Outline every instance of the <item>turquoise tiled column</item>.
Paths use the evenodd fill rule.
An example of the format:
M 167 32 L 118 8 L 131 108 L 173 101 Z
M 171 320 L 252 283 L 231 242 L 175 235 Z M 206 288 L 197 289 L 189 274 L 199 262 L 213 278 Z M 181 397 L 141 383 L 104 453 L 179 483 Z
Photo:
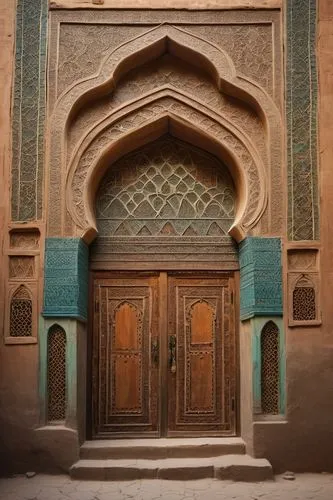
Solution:
M 17 221 L 24 221 L 41 219 L 43 202 L 42 197 L 43 192 L 44 164 L 44 128 L 46 101 L 46 75 L 48 0 L 18 0 L 16 14 L 16 35 L 15 76 L 13 96 L 12 145 L 12 220 Z
M 81 351 L 80 346 L 85 346 L 86 338 L 81 322 L 85 322 L 87 318 L 88 290 L 88 271 L 89 249 L 81 238 L 47 238 L 45 252 L 44 291 L 44 300 L 43 317 L 40 321 L 40 387 L 41 409 L 41 425 L 47 424 L 47 375 L 48 371 L 47 348 L 49 330 L 54 324 L 58 324 L 64 329 L 66 336 L 66 387 L 67 391 L 66 410 L 66 426 L 75 430 L 83 437 L 83 431 L 80 416 L 85 409 L 85 403 L 82 398 L 78 402 L 78 395 L 82 388 L 83 381 L 78 366 L 80 362 L 81 372 L 87 356 Z
M 40 380 L 39 387 L 41 406 L 40 420 L 42 425 L 47 424 L 47 402 L 48 398 L 47 387 L 47 370 L 48 372 L 47 361 L 48 339 L 50 329 L 55 325 L 58 325 L 64 329 L 66 336 L 66 425 L 72 427 L 76 427 L 77 402 L 77 385 L 76 381 L 77 377 L 77 321 L 74 319 L 52 318 L 46 319 L 40 317 L 39 332 L 39 339 L 40 371 L 39 376 Z
M 279 328 L 279 346 L 280 351 L 279 368 L 279 411 L 283 415 L 285 406 L 285 346 L 283 330 L 283 321 L 281 317 L 283 313 L 282 288 L 281 243 L 279 238 L 248 237 L 239 245 L 240 271 L 240 314 L 241 320 L 250 320 L 252 341 L 252 376 L 253 398 L 253 414 L 261 414 L 261 331 L 265 324 L 272 319 Z
M 49 238 L 46 240 L 45 263 L 44 288 L 44 302 L 43 317 L 75 318 L 86 321 L 87 317 L 88 291 L 88 266 L 89 250 L 87 245 L 79 238 Z
M 242 320 L 257 316 L 281 316 L 283 312 L 282 307 L 282 281 L 281 258 L 281 242 L 279 238 L 270 238 L 248 237 L 241 243 L 239 248 L 240 268 L 240 315 Z
M 288 170 L 288 236 L 290 240 L 314 240 L 319 238 L 319 204 L 318 181 L 317 152 L 317 102 L 318 82 L 316 60 L 317 0 L 286 0 L 286 25 L 287 30 L 286 47 L 286 114 L 287 136 Z

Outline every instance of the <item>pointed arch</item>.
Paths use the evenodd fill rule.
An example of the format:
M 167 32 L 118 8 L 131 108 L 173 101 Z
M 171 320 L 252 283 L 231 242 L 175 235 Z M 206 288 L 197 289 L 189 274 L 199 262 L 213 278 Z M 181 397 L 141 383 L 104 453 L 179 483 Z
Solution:
M 47 420 L 50 422 L 64 421 L 66 417 L 66 401 L 67 397 L 66 378 L 66 348 L 67 340 L 65 331 L 59 324 L 55 323 L 49 328 L 47 336 Z
M 275 322 L 270 319 L 263 327 L 261 331 L 260 345 L 261 347 L 261 410 L 263 414 L 279 414 L 279 408 L 280 367 L 279 344 L 279 329 Z
M 50 234 L 58 234 L 59 227 L 64 227 L 66 215 L 65 207 L 59 207 L 51 200 L 60 200 L 64 192 L 67 157 L 66 148 L 66 139 L 70 118 L 81 106 L 86 104 L 95 96 L 101 96 L 115 88 L 121 76 L 137 65 L 142 64 L 168 52 L 203 68 L 212 76 L 218 90 L 232 96 L 239 98 L 252 106 L 261 117 L 265 125 L 267 145 L 271 164 L 278 162 L 281 135 L 280 114 L 274 102 L 260 85 L 248 78 L 237 74 L 235 67 L 230 57 L 219 47 L 196 35 L 178 27 L 163 24 L 144 33 L 122 44 L 107 54 L 96 74 L 75 83 L 62 94 L 57 101 L 51 120 L 49 140 L 51 145 L 47 150 L 49 154 L 47 161 L 50 166 L 50 204 L 52 213 L 49 220 L 49 226 Z M 239 242 L 244 236 L 244 227 L 236 224 L 232 234 Z M 84 229 L 84 234 L 94 235 L 93 227 Z M 250 200 L 257 198 L 248 193 Z M 262 210 L 255 213 L 259 216 L 263 214 Z M 205 130 L 206 135 L 210 134 L 212 130 Z M 261 190 L 265 197 L 267 190 Z
M 10 337 L 31 337 L 33 328 L 33 302 L 31 293 L 26 286 L 22 284 L 13 292 L 10 303 Z
M 94 216 L 94 198 L 97 187 L 108 166 L 121 156 L 148 143 L 167 133 L 187 142 L 197 145 L 217 156 L 228 166 L 238 192 L 236 219 L 229 233 L 238 241 L 243 239 L 247 229 L 259 219 L 266 206 L 266 175 L 259 154 L 249 139 L 243 132 L 226 120 L 213 115 L 204 106 L 200 106 L 189 98 L 176 91 L 165 89 L 148 98 L 141 98 L 120 110 L 117 114 L 103 119 L 91 128 L 85 137 L 76 148 L 67 174 L 66 189 L 67 207 L 77 225 L 83 229 L 84 236 L 89 242 L 96 234 L 96 226 Z
M 314 282 L 308 275 L 302 274 L 297 280 L 293 289 L 292 296 L 292 320 L 297 322 L 302 321 L 315 321 L 317 318 L 316 293 L 316 287 Z

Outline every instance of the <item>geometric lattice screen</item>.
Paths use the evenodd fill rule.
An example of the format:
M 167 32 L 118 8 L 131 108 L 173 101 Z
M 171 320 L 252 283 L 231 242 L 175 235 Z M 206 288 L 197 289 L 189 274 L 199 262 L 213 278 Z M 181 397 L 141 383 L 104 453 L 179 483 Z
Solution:
M 22 285 L 18 289 L 14 294 L 11 300 L 10 309 L 10 336 L 15 337 L 23 337 L 32 335 L 32 302 L 31 297 L 26 287 Z
M 235 208 L 235 194 L 233 182 L 227 168 L 216 157 L 171 136 L 167 135 L 125 156 L 113 164 L 102 181 L 96 197 L 96 215 L 98 231 L 101 236 L 226 236 L 234 220 Z
M 66 335 L 64 330 L 58 325 L 53 325 L 48 332 L 47 359 L 47 383 L 48 405 L 47 413 L 49 422 L 65 420 L 66 414 Z
M 315 291 L 314 287 L 308 286 L 297 286 L 293 291 L 293 320 L 298 321 L 316 320 L 316 302 Z
M 261 410 L 263 414 L 279 414 L 279 330 L 275 323 L 270 320 L 263 328 L 261 334 Z

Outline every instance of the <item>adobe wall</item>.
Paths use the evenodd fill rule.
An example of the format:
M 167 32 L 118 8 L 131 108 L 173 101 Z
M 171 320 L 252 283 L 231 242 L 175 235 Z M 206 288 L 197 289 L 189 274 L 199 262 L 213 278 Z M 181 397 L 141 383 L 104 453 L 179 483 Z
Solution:
M 319 92 L 319 167 L 321 196 L 320 213 L 320 287 L 322 324 L 318 326 L 288 328 L 287 269 L 287 259 L 286 250 L 293 247 L 284 234 L 284 320 L 286 343 L 286 419 L 279 422 L 254 422 L 252 435 L 249 413 L 249 399 L 244 396 L 244 435 L 256 456 L 263 456 L 271 460 L 276 470 L 333 470 L 331 447 L 333 430 L 330 417 L 333 411 L 332 377 L 333 371 L 332 335 L 333 327 L 333 296 L 332 292 L 333 274 L 333 233 L 331 225 L 333 209 L 333 179 L 331 173 L 333 154 L 331 132 L 333 117 L 333 6 L 330 0 L 318 1 L 318 48 Z M 60 452 L 55 459 L 46 452 L 50 436 L 37 438 L 33 430 L 40 425 L 40 408 L 38 390 L 39 371 L 38 344 L 24 345 L 6 345 L 1 340 L 0 351 L 0 438 L 1 442 L 0 461 L 4 469 L 19 471 L 44 468 L 45 464 L 59 470 L 59 465 L 65 468 L 77 454 L 77 439 L 71 433 L 63 431 L 62 440 L 49 448 L 73 449 L 73 455 L 65 456 Z M 11 164 L 11 137 L 10 108 L 12 88 L 14 41 L 15 0 L 8 0 L 0 8 L 0 25 L 4 27 L 0 32 L 0 93 L 3 97 L 0 103 L 0 173 L 3 181 L 0 185 L 0 238 L 7 237 L 10 218 L 9 211 L 9 175 Z M 282 4 L 279 0 L 243 0 L 218 2 L 174 0 L 172 8 L 189 8 L 278 7 Z M 134 2 L 125 0 L 120 4 L 112 0 L 105 0 L 104 4 L 94 6 L 97 10 L 104 7 L 149 8 L 165 7 L 157 0 Z M 53 8 L 86 8 L 92 4 L 88 1 L 70 0 L 52 2 Z M 2 255 L 2 265 L 0 269 L 0 295 L 4 296 L 4 283 L 7 278 L 7 256 Z M 0 334 L 2 339 L 9 333 L 4 330 L 4 300 L 0 301 Z M 39 313 L 42 308 L 42 294 L 43 264 L 40 262 L 39 285 Z M 247 340 L 241 346 L 241 359 L 251 350 Z M 251 390 L 249 380 L 245 378 L 242 383 L 244 388 Z M 249 333 L 249 325 L 246 321 L 242 334 Z M 81 407 L 84 407 L 84 395 L 80 394 Z M 251 367 L 247 366 L 249 377 L 251 377 Z M 80 374 L 83 381 L 86 374 Z M 1 249 L 5 248 L 2 240 Z
M 37 345 L 29 346 L 5 346 L 3 340 L 5 334 L 4 329 L 4 279 L 7 274 L 7 260 L 1 252 L 0 284 L 1 295 L 0 310 L 1 321 L 0 326 L 1 337 L 0 356 L 0 411 L 1 443 L 0 462 L 4 467 L 13 460 L 25 468 L 28 461 L 31 442 L 31 430 L 36 424 L 38 420 L 37 374 L 38 358 L 38 350 Z M 9 0 L 2 3 L 0 9 L 0 44 L 2 48 L 0 52 L 0 92 L 2 97 L 0 104 L 0 178 L 0 241 L 2 253 L 4 248 L 4 237 L 6 236 L 9 216 L 10 199 L 9 182 L 11 159 L 11 105 L 13 66 L 13 49 L 15 41 L 14 31 L 15 19 L 15 0 Z
M 332 410 L 333 391 L 331 382 L 333 367 L 332 335 L 333 327 L 333 296 L 332 291 L 333 275 L 332 264 L 333 260 L 332 239 L 333 184 L 331 166 L 332 168 L 333 149 L 330 131 L 333 119 L 333 85 L 332 81 L 333 63 L 332 55 L 333 45 L 333 4 L 328 0 L 318 2 L 317 48 L 319 81 L 318 122 L 318 158 L 320 190 L 320 273 L 321 277 L 320 284 L 322 324 L 316 327 L 294 327 L 286 330 L 286 376 L 287 424 L 281 423 L 280 431 L 266 423 L 254 423 L 254 446 L 257 456 L 265 456 L 271 459 L 274 466 L 281 470 L 333 470 L 333 462 L 330 443 L 333 437 L 333 429 L 330 417 Z M 293 246 L 285 240 L 286 248 Z M 287 299 L 285 295 L 285 311 L 287 306 Z M 284 282 L 286 285 L 287 277 L 285 272 Z

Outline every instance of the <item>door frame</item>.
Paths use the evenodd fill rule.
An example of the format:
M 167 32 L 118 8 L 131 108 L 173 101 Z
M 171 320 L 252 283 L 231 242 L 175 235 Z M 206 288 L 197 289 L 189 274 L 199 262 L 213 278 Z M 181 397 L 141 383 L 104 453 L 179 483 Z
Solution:
M 235 428 L 235 435 L 240 436 L 240 404 L 241 400 L 240 387 L 240 359 L 239 344 L 240 306 L 239 301 L 240 281 L 239 270 L 222 269 L 218 270 L 194 269 L 189 267 L 188 269 L 162 269 L 159 271 L 152 266 L 151 270 L 134 269 L 124 270 L 115 269 L 99 270 L 94 269 L 89 271 L 89 291 L 87 333 L 87 356 L 86 360 L 87 364 L 86 393 L 86 440 L 93 440 L 92 379 L 93 333 L 94 310 L 95 304 L 93 300 L 94 294 L 94 283 L 95 279 L 111 279 L 116 272 L 118 276 L 130 277 L 151 276 L 159 275 L 159 302 L 160 352 L 167 352 L 168 334 L 167 336 L 168 320 L 168 308 L 161 305 L 168 302 L 168 274 L 176 273 L 180 276 L 190 275 L 195 276 L 216 277 L 227 274 L 233 274 L 235 290 L 234 302 L 235 328 L 235 354 L 236 358 L 235 377 L 236 390 L 235 401 L 235 417 L 236 421 Z M 165 397 L 159 397 L 160 421 L 160 437 L 166 437 L 168 422 L 168 399 L 166 393 Z M 160 373 L 159 378 L 161 386 L 167 387 L 167 356 L 160 356 Z M 115 436 L 110 436 L 110 439 L 125 439 Z

